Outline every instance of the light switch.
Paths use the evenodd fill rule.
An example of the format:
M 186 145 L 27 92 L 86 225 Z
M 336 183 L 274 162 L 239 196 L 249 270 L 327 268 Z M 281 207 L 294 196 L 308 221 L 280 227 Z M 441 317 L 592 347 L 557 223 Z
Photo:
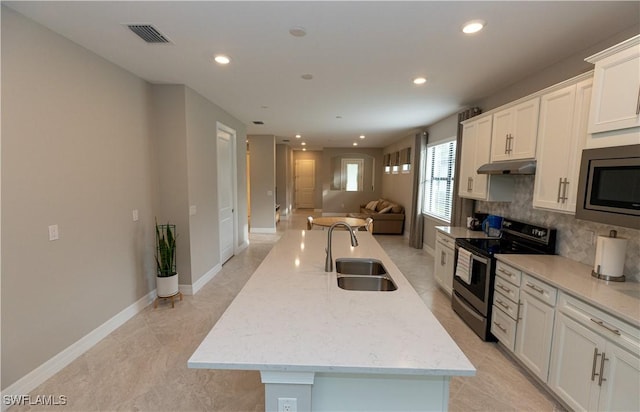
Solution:
M 189 208 L 189 214 L 193 216 L 194 214 L 195 216 L 197 212 L 197 208 L 196 205 L 191 205 Z
M 49 240 L 51 241 L 58 240 L 59 238 L 58 224 L 54 225 L 50 225 L 48 228 L 49 230 Z
M 134 222 L 139 220 L 139 216 L 137 208 L 136 210 L 135 208 L 132 212 L 133 222 L 134 220 Z

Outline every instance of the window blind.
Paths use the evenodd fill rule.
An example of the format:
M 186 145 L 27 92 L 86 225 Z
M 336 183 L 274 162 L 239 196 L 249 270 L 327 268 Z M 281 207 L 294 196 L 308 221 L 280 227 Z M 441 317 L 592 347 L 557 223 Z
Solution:
M 426 214 L 450 223 L 451 217 L 455 164 L 456 140 L 429 146 L 426 150 L 425 174 L 422 211 Z

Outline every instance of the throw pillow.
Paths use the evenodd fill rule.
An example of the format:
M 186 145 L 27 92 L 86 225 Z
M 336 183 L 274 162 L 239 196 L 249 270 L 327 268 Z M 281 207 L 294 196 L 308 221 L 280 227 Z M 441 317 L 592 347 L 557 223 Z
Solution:
M 366 205 L 366 209 L 373 210 L 375 211 L 376 207 L 378 203 L 378 201 L 376 200 L 372 201 L 371 201 Z
M 382 201 L 379 201 L 376 208 L 378 212 L 383 209 L 389 206 L 390 204 L 389 202 L 385 200 L 380 200 Z
M 392 206 L 388 206 L 383 209 L 377 212 L 380 214 L 388 213 L 390 210 L 391 212 Z
M 402 213 L 403 209 L 402 206 L 396 205 L 398 204 L 393 204 L 392 207 L 392 213 Z

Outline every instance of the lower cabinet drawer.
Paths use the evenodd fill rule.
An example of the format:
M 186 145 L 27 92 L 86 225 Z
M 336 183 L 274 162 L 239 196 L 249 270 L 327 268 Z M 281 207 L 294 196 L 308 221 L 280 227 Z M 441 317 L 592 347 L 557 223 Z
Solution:
M 517 322 L 506 314 L 498 307 L 494 305 L 493 310 L 491 324 L 491 332 L 502 344 L 510 350 L 514 351 L 515 346 L 516 328 Z
M 494 294 L 493 305 L 497 307 L 503 311 L 513 319 L 517 321 L 518 319 L 518 305 L 519 304 L 515 303 L 503 294 L 496 290 Z

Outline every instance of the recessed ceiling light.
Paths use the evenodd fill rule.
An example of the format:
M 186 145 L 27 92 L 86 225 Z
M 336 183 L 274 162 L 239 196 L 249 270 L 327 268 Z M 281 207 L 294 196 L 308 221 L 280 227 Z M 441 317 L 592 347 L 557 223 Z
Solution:
M 358 146 L 358 144 L 359 143 L 355 142 L 354 141 L 353 146 Z
M 302 151 L 306 151 L 308 149 L 304 148 L 303 147 Z
M 426 78 L 422 77 L 418 77 L 413 79 L 413 83 L 417 85 L 421 85 L 426 83 Z
M 468 22 L 463 26 L 462 31 L 466 34 L 471 34 L 476 33 L 483 29 L 485 22 L 481 20 L 474 20 Z
M 361 139 L 365 139 L 365 135 L 360 135 L 359 138 Z
M 313 75 L 311 74 L 305 74 L 301 75 L 301 78 L 305 80 L 309 80 L 313 79 Z
M 302 142 L 301 145 L 304 146 L 306 145 L 306 142 Z
M 298 27 L 292 27 L 289 31 L 290 34 L 295 37 L 304 37 L 306 34 L 306 30 L 302 27 L 296 26 Z
M 302 137 L 301 136 L 300 134 L 296 134 L 295 137 L 296 138 L 298 139 Z
M 215 62 L 222 65 L 225 65 L 230 63 L 230 59 L 228 56 L 222 55 L 216 55 L 214 58 Z

